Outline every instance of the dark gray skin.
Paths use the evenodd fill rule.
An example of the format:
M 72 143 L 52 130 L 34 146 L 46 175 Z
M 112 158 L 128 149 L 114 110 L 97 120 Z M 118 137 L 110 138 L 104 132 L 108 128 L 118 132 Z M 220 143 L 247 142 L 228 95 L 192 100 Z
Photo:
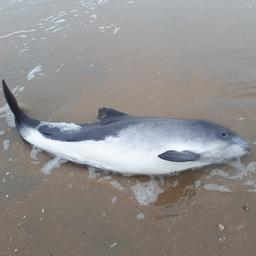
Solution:
M 136 126 L 136 124 L 151 124 L 161 130 L 179 136 L 194 136 L 207 137 L 214 140 L 219 139 L 226 142 L 234 137 L 239 137 L 238 134 L 229 129 L 210 121 L 202 120 L 181 120 L 168 118 L 146 117 L 134 117 L 124 113 L 108 108 L 100 108 L 97 118 L 95 122 L 81 124 L 81 129 L 77 131 L 61 131 L 58 127 L 51 128 L 47 124 L 39 127 L 39 131 L 45 136 L 55 140 L 68 141 L 72 141 L 93 140 L 97 141 L 102 140 L 109 136 L 116 136 L 122 130 L 130 126 Z M 244 142 L 244 146 L 249 148 L 248 144 Z M 186 132 L 184 132 L 184 127 L 186 127 Z M 166 125 L 168 128 L 166 131 Z

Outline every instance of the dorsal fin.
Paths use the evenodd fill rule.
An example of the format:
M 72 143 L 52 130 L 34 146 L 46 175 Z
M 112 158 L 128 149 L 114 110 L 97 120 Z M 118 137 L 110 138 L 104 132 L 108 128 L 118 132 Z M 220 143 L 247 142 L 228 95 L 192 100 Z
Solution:
M 101 120 L 115 119 L 121 117 L 128 116 L 128 114 L 118 111 L 114 109 L 103 107 L 98 110 L 98 114 L 97 119 L 103 121 Z

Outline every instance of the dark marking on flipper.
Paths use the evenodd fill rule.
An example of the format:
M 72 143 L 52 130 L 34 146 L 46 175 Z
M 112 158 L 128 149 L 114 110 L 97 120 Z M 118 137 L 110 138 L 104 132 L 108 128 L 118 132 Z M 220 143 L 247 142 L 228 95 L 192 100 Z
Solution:
M 190 151 L 184 150 L 186 151 L 180 151 L 170 150 L 158 155 L 158 157 L 164 160 L 175 162 L 182 162 L 195 161 L 199 159 L 200 158 L 200 154 L 195 153 Z

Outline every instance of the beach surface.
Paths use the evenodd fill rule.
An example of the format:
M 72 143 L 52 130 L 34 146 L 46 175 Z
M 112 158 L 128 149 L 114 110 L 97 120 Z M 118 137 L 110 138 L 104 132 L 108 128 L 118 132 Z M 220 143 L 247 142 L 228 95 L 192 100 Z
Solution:
M 200 169 L 187 171 L 173 177 L 127 177 L 65 162 L 33 147 L 22 140 L 14 126 L 13 119 L 0 90 L 0 255 L 85 256 L 145 255 L 210 256 L 220 255 L 231 256 L 250 256 L 255 254 L 256 216 L 256 43 L 256 2 L 251 0 L 240 1 L 228 0 L 217 1 L 203 0 L 182 1 L 172 0 L 124 0 L 120 1 L 102 0 L 30 0 L 2 0 L 0 4 L 0 78 L 5 79 L 24 109 L 32 116 L 42 120 L 82 123 L 95 119 L 99 107 L 109 107 L 137 116 L 158 116 L 185 119 L 207 119 L 221 124 L 237 132 L 251 144 L 251 155 L 230 165 L 212 166 Z

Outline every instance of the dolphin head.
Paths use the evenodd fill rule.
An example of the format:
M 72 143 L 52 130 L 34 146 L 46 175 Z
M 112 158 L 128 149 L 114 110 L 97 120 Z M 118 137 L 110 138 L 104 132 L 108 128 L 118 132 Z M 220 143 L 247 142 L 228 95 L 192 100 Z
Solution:
M 250 152 L 250 145 L 241 137 L 233 131 L 218 124 L 212 122 L 206 121 L 200 121 L 199 120 L 202 134 L 201 140 L 202 150 L 201 155 L 203 160 L 211 162 L 222 162 L 237 158 L 240 158 L 246 155 Z

